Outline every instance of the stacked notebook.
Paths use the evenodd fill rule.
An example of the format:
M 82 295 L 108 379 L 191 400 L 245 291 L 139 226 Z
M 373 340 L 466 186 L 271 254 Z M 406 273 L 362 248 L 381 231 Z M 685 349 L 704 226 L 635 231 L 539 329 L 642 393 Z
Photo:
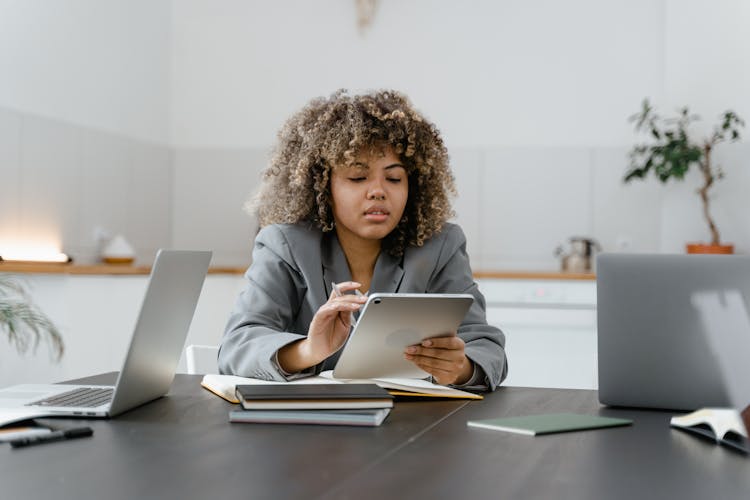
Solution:
M 302 378 L 284 383 L 290 385 L 352 384 L 361 383 L 375 384 L 388 390 L 391 395 L 403 398 L 452 398 L 482 400 L 483 396 L 454 388 L 436 384 L 420 379 L 396 378 L 364 379 L 348 379 L 332 378 L 332 372 L 328 370 L 316 376 Z M 206 374 L 201 381 L 201 385 L 218 396 L 232 403 L 238 403 L 235 390 L 237 385 L 266 385 L 279 383 L 258 379 L 241 377 L 232 375 Z
M 282 383 L 280 384 L 246 385 L 237 385 L 235 390 L 237 399 L 244 410 L 230 411 L 230 422 L 257 423 L 286 423 L 332 425 L 379 426 L 387 416 L 393 406 L 393 396 L 386 390 L 374 384 L 323 384 L 301 385 Z

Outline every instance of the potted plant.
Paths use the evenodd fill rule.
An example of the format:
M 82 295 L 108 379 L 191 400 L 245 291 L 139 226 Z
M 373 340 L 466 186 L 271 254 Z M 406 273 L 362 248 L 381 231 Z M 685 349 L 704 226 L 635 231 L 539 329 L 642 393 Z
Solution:
M 734 111 L 726 111 L 720 117 L 720 121 L 710 136 L 701 140 L 694 140 L 688 134 L 688 129 L 691 123 L 700 118 L 690 113 L 687 107 L 682 108 L 675 118 L 663 118 L 658 115 L 647 99 L 644 99 L 640 112 L 630 117 L 630 121 L 635 123 L 635 129 L 648 135 L 649 141 L 634 146 L 630 153 L 630 165 L 624 179 L 626 183 L 636 178 L 643 179 L 651 172 L 664 184 L 670 179 L 681 180 L 693 165 L 700 171 L 703 181 L 702 185 L 697 191 L 702 201 L 704 217 L 709 227 L 711 238 L 710 244 L 698 243 L 687 243 L 687 253 L 733 253 L 733 245 L 721 243 L 719 232 L 709 210 L 709 191 L 716 181 L 724 177 L 721 167 L 712 163 L 712 154 L 714 147 L 723 142 L 734 142 L 740 139 L 740 128 L 744 127 L 744 122 Z
M 34 352 L 43 339 L 49 342 L 53 359 L 60 360 L 64 351 L 64 346 L 61 335 L 53 323 L 40 311 L 34 306 L 24 288 L 17 280 L 6 274 L 0 274 L 0 332 L 4 332 L 7 336 L 9 341 L 19 353 L 25 353 L 32 345 Z

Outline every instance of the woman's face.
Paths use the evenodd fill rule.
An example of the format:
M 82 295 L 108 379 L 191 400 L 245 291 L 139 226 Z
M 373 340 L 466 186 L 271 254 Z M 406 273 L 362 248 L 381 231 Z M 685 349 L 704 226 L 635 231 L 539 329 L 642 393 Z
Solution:
M 367 149 L 367 153 L 358 155 L 354 164 L 350 167 L 334 167 L 331 179 L 332 206 L 334 219 L 339 239 L 367 241 L 380 241 L 394 229 L 401 219 L 406 205 L 408 194 L 408 176 L 405 168 L 400 159 L 389 146 L 381 150 L 380 148 Z

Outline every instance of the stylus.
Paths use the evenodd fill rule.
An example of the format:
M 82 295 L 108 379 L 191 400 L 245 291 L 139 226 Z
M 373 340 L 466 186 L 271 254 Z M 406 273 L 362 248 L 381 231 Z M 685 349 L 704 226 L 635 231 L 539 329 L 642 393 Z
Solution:
M 93 430 L 89 427 L 79 427 L 65 430 L 58 430 L 46 434 L 18 439 L 10 441 L 11 447 L 15 448 L 69 439 L 92 436 Z
M 333 293 L 335 297 L 342 297 L 343 294 L 338 286 L 335 282 L 331 282 L 331 286 Z M 351 327 L 355 326 L 357 322 L 353 313 L 350 313 L 350 323 Z M 367 294 L 362 294 L 358 289 L 354 291 L 357 296 L 362 296 Z

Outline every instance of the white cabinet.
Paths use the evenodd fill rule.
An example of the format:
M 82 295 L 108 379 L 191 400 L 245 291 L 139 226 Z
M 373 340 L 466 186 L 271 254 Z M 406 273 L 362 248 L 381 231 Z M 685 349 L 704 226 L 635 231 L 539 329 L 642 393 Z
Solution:
M 506 347 L 509 363 L 509 374 L 506 385 L 517 386 L 579 388 L 596 389 L 597 374 L 596 347 L 596 290 L 595 281 L 482 279 L 478 283 L 487 300 L 487 322 L 501 328 L 506 336 Z M 23 275 L 35 301 L 61 329 L 66 346 L 65 355 L 59 363 L 51 361 L 46 345 L 40 345 L 36 354 L 18 355 L 4 337 L 0 339 L 0 387 L 16 383 L 60 381 L 120 369 L 149 277 L 140 276 Z M 211 274 L 207 276 L 186 343 L 218 345 L 232 306 L 246 281 L 242 275 Z M 184 371 L 186 362 L 182 359 L 178 371 Z
M 26 284 L 34 301 L 44 313 L 50 317 L 60 330 L 65 344 L 65 354 L 59 362 L 52 361 L 46 344 L 39 345 L 37 351 L 20 356 L 4 337 L 0 337 L 0 387 L 21 383 L 45 383 L 67 380 L 104 372 L 120 371 L 144 295 L 148 279 L 147 275 L 106 276 L 57 274 L 53 275 L 21 275 L 22 282 Z M 201 344 L 218 345 L 231 309 L 245 281 L 244 276 L 228 274 L 208 274 L 189 331 L 186 344 Z M 186 365 L 183 353 L 177 372 L 185 372 Z
M 489 323 L 498 327 L 505 333 L 509 372 L 505 385 L 514 386 L 597 389 L 596 286 L 595 281 L 483 279 L 477 281 L 487 301 L 487 319 Z

